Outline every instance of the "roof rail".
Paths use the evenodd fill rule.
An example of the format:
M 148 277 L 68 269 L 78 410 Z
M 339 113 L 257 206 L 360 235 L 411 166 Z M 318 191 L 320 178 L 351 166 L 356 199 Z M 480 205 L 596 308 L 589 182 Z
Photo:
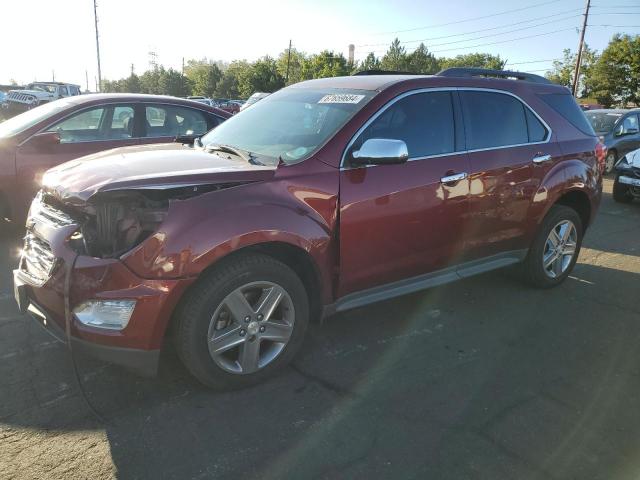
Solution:
M 541 76 L 533 74 L 520 72 L 501 70 L 474 68 L 448 68 L 437 73 L 436 76 L 451 77 L 475 77 L 479 76 L 484 77 L 495 77 L 509 79 L 514 79 L 536 83 L 549 84 L 553 83 L 549 80 Z
M 421 75 L 423 74 L 409 72 L 401 71 L 381 70 L 373 69 L 371 70 L 366 70 L 357 72 L 351 75 L 354 76 L 358 76 L 379 75 Z

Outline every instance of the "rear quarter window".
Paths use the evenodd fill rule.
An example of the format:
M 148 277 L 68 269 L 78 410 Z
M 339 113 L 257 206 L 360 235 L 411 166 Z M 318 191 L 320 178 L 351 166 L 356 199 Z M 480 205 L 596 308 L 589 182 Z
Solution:
M 576 128 L 587 135 L 594 136 L 596 135 L 590 123 L 583 112 L 580 108 L 572 95 L 568 93 L 566 94 L 539 94 L 538 96 L 549 106 L 563 117 Z

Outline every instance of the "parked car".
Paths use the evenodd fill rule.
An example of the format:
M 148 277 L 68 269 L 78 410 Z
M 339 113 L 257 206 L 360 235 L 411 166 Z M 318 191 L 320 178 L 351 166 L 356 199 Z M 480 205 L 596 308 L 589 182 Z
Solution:
M 186 98 L 209 106 L 216 107 L 212 99 L 206 97 L 200 96 L 190 96 Z
M 434 76 L 356 76 L 310 80 L 284 88 L 206 134 L 192 149 L 180 145 L 139 147 L 100 153 L 56 167 L 45 174 L 42 191 L 33 202 L 20 264 L 14 275 L 17 303 L 54 330 L 66 331 L 75 346 L 109 361 L 154 374 L 167 330 L 171 330 L 180 357 L 190 372 L 204 384 L 217 388 L 241 387 L 261 381 L 288 363 L 302 344 L 308 324 L 313 319 L 518 263 L 525 278 L 533 285 L 547 289 L 563 282 L 572 270 L 601 200 L 602 179 L 597 137 L 568 90 L 532 74 L 452 68 Z M 521 79 L 483 78 L 487 74 Z
M 229 100 L 225 102 L 219 102 L 217 106 L 222 110 L 223 110 L 233 115 L 239 112 L 241 107 L 238 103 L 231 100 Z
M 616 164 L 615 169 L 616 175 L 613 188 L 613 197 L 615 201 L 622 203 L 629 203 L 635 199 L 640 199 L 640 149 L 636 149 L 628 153 Z
M 270 95 L 270 93 L 260 92 L 256 92 L 249 97 L 245 103 L 241 106 L 240 110 L 243 110 L 263 99 Z
M 23 221 L 32 198 L 39 188 L 39 180 L 47 169 L 72 159 L 111 148 L 152 143 L 166 143 L 181 135 L 202 135 L 229 117 L 229 113 L 194 102 L 173 97 L 126 94 L 92 94 L 72 97 L 45 104 L 8 120 L 0 124 L 0 217 Z
M 3 105 L 6 116 L 12 116 L 26 111 L 61 98 L 76 96 L 81 94 L 80 86 L 76 85 L 59 82 L 35 82 L 28 85 L 23 89 L 17 89 L 9 91 Z
M 627 153 L 640 147 L 640 140 L 639 117 L 640 109 L 629 110 L 615 109 L 602 109 L 584 112 L 587 118 L 598 135 L 601 136 L 603 142 L 607 148 L 607 153 L 605 165 L 605 173 L 611 172 L 618 159 L 624 157 Z

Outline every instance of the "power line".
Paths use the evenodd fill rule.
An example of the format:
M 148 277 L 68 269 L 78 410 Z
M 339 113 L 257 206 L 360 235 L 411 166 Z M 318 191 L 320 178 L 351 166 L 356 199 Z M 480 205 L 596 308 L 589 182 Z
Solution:
M 455 34 L 411 40 L 403 41 L 399 42 L 403 44 L 415 43 L 422 42 L 457 37 L 477 33 L 511 27 L 538 20 L 546 19 L 570 12 L 575 12 L 582 9 L 574 9 L 567 11 L 558 13 L 558 14 L 535 18 L 522 21 L 484 29 Z M 478 37 L 474 39 L 470 38 L 465 40 L 460 40 L 461 42 L 501 35 L 517 31 L 533 28 L 544 25 L 555 23 L 573 18 L 579 17 L 581 15 L 576 14 L 570 16 L 530 26 L 524 27 L 514 30 L 506 32 L 501 32 L 489 35 Z M 387 41 L 386 43 L 368 44 L 358 45 L 358 47 L 369 47 L 384 46 L 389 44 Z
M 474 48 L 499 44 L 520 40 L 539 37 L 558 33 L 571 30 L 575 30 L 575 27 L 569 27 L 571 28 L 566 28 L 548 32 L 520 37 L 499 41 L 480 44 L 472 45 L 473 46 L 458 47 L 434 51 L 431 53 L 438 53 L 456 50 Z
M 553 21 L 541 23 L 534 25 L 526 27 L 493 34 L 476 37 L 448 42 L 437 44 L 433 44 L 429 47 L 435 47 L 448 45 L 470 41 L 472 41 L 513 33 L 528 29 L 535 28 L 562 21 L 569 19 L 578 17 L 580 15 L 572 15 L 572 16 L 560 19 Z M 399 42 L 402 43 L 407 43 L 405 42 Z
M 444 49 L 431 51 L 430 53 L 439 53 L 457 50 L 461 50 L 480 47 L 493 45 L 507 43 L 520 40 L 539 37 L 558 33 L 571 30 L 575 30 L 576 27 L 568 27 L 570 28 L 565 28 L 547 32 L 519 37 L 498 41 L 493 42 L 489 42 L 467 46 Z M 377 50 L 370 53 L 382 53 L 388 50 Z
M 511 66 L 512 65 L 523 65 L 537 63 L 552 62 L 562 60 L 558 58 L 553 59 L 535 60 L 520 62 L 505 62 L 505 67 L 507 64 Z
M 425 26 L 408 29 L 376 33 L 372 35 L 383 35 L 401 33 L 445 26 L 469 22 L 482 19 L 491 18 L 501 15 L 518 12 L 562 1 L 563 0 L 553 0 L 532 5 L 515 9 L 507 10 L 487 15 L 476 17 L 474 17 L 456 21 L 439 24 Z
M 447 35 L 413 40 L 404 41 L 400 43 L 415 43 L 433 40 L 437 40 L 462 36 L 489 31 L 491 31 L 531 22 L 555 17 L 569 13 L 572 13 L 583 10 L 580 8 L 559 12 L 555 14 L 542 16 L 542 17 L 531 18 L 523 21 L 509 23 L 494 27 L 487 28 L 454 34 Z M 372 47 L 389 45 L 387 41 L 386 43 L 368 44 L 357 45 L 358 48 L 363 47 Z M 580 15 L 574 15 L 571 17 L 576 17 Z

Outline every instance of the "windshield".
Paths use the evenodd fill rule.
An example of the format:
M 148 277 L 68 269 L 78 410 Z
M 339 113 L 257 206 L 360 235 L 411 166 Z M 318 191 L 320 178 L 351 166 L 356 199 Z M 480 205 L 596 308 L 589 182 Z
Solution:
M 27 89 L 33 90 L 46 91 L 44 92 L 55 93 L 56 91 L 56 86 L 54 85 L 42 84 L 32 84 L 27 87 Z
M 13 136 L 26 130 L 43 120 L 65 109 L 71 104 L 70 100 L 61 99 L 53 102 L 47 103 L 32 109 L 0 123 L 0 138 L 5 138 Z
M 595 131 L 601 133 L 606 132 L 610 132 L 613 128 L 615 123 L 622 115 L 621 113 L 609 112 L 584 112 L 587 118 Z
M 274 161 L 280 160 L 288 164 L 295 163 L 309 157 L 316 151 L 331 137 L 358 111 L 371 99 L 375 92 L 370 91 L 346 89 L 332 89 L 314 90 L 298 88 L 287 88 L 271 95 L 226 121 L 203 137 L 202 142 L 205 147 L 217 145 L 228 145 Z

